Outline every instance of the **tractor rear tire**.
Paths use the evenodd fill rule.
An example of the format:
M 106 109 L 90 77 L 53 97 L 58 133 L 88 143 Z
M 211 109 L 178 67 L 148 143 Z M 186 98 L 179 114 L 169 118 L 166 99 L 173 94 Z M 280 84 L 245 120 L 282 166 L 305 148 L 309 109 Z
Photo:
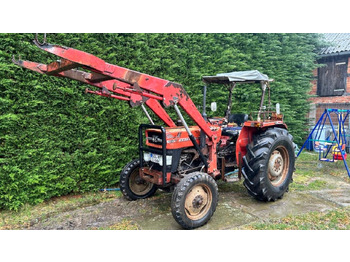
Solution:
M 214 179 L 206 173 L 198 172 L 194 172 L 187 175 L 177 184 L 172 197 L 171 207 L 173 216 L 177 223 L 186 229 L 193 229 L 202 226 L 208 222 L 214 213 L 216 209 L 218 201 L 218 188 Z
M 270 128 L 254 137 L 253 142 L 247 146 L 247 153 L 243 158 L 243 163 L 242 174 L 244 178 L 244 185 L 247 189 L 250 195 L 261 201 L 274 201 L 283 197 L 284 193 L 288 191 L 289 185 L 291 181 L 294 170 L 295 156 L 293 138 L 288 132 L 287 130 L 280 128 Z
M 120 175 L 120 190 L 127 200 L 134 200 L 147 198 L 153 196 L 157 190 L 157 186 L 154 184 L 146 181 L 141 178 L 139 174 L 140 163 L 139 159 L 135 159 L 130 162 L 125 166 Z

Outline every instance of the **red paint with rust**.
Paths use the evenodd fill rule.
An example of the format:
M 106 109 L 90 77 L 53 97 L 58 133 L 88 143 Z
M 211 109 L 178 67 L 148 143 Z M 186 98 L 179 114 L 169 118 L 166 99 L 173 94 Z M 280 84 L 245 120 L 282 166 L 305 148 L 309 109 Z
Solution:
M 147 167 L 144 167 L 139 170 L 140 177 L 145 180 L 157 185 L 162 185 L 163 183 L 163 175 L 161 171 L 153 170 L 155 169 L 151 170 L 151 169 Z M 171 182 L 171 174 L 172 173 L 168 172 L 165 179 L 167 184 Z
M 189 147 L 193 147 L 193 144 L 190 139 L 184 127 L 177 127 L 171 128 L 167 127 L 165 128 L 166 132 L 166 148 L 169 149 L 177 149 Z M 200 133 L 200 128 L 197 126 L 191 126 L 193 127 L 189 127 L 192 133 L 195 138 L 197 143 L 199 143 Z M 161 133 L 159 129 L 146 129 L 146 138 L 152 137 L 148 134 L 151 132 L 157 133 Z M 148 140 L 146 140 L 146 145 L 149 146 L 157 148 L 161 148 L 162 146 L 158 144 L 153 143 Z
M 287 129 L 287 125 L 283 123 L 283 121 L 266 120 L 264 121 L 249 121 L 245 122 L 236 143 L 236 159 L 237 163 L 241 163 L 242 158 L 246 155 L 247 151 L 247 145 L 253 141 L 253 135 L 258 132 L 266 130 L 267 128 L 274 127 L 278 127 L 282 128 Z
M 109 76 L 120 81 L 133 85 L 137 83 L 139 87 L 145 90 L 163 96 L 163 103 L 166 107 L 175 104 L 173 103 L 178 103 L 185 111 L 205 133 L 209 138 L 217 143 L 219 141 L 213 136 L 218 136 L 210 128 L 207 122 L 203 118 L 201 114 L 196 107 L 193 102 L 180 84 L 152 76 L 128 69 L 115 65 L 107 63 L 103 60 L 91 54 L 71 48 L 48 44 L 43 45 L 36 45 L 41 49 L 77 64 L 88 70 Z

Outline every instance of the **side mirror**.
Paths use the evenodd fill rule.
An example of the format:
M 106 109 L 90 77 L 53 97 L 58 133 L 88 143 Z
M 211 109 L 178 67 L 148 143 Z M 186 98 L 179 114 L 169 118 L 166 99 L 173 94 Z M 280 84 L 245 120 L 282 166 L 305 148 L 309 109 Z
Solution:
M 212 102 L 211 105 L 211 111 L 215 112 L 216 110 L 217 112 L 217 103 L 216 102 Z

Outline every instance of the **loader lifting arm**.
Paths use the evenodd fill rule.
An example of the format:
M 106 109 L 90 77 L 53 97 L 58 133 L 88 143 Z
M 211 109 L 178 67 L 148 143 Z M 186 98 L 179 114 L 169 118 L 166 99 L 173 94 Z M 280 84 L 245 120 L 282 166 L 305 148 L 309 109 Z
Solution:
M 209 153 L 209 164 L 208 173 L 216 173 L 216 159 L 214 155 L 216 151 L 216 146 L 220 138 L 220 131 L 210 128 L 210 124 L 204 119 L 184 89 L 181 84 L 162 79 L 108 63 L 101 59 L 91 54 L 71 48 L 62 46 L 49 44 L 45 42 L 40 43 L 36 37 L 34 41 L 35 45 L 42 50 L 55 55 L 61 58 L 60 60 L 53 62 L 48 65 L 29 61 L 12 59 L 14 63 L 20 66 L 42 74 L 72 79 L 100 88 L 100 90 L 96 91 L 86 90 L 88 93 L 129 101 L 131 107 L 141 105 L 146 104 L 168 127 L 175 127 L 175 124 L 163 107 L 173 106 L 179 115 L 178 104 L 183 109 L 208 137 L 212 144 Z M 78 67 L 84 69 L 79 71 Z M 198 148 L 194 141 L 194 146 Z M 211 161 L 215 162 L 210 165 Z M 187 127 L 186 123 L 182 123 Z
M 117 80 L 105 75 L 92 71 L 94 68 L 87 68 L 81 64 L 74 63 L 64 58 L 47 65 L 30 61 L 16 60 L 13 57 L 13 62 L 21 67 L 26 68 L 39 73 L 59 77 L 63 77 L 75 80 L 100 88 L 102 90 L 96 91 L 92 91 L 86 88 L 86 92 L 102 96 L 110 97 L 116 99 L 129 101 L 131 107 L 144 104 L 145 103 L 168 127 L 175 127 L 175 124 L 158 101 L 163 99 L 160 97 L 147 92 L 143 92 L 135 86 Z M 92 72 L 86 72 L 75 68 L 80 67 L 89 70 Z M 41 47 L 36 40 L 34 42 L 37 46 Z

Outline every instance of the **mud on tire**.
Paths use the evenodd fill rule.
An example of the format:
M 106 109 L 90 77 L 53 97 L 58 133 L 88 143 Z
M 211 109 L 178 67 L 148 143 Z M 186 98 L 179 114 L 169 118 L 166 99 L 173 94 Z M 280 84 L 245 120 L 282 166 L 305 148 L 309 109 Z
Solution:
M 293 175 L 295 160 L 293 137 L 289 134 L 287 130 L 280 128 L 270 128 L 254 137 L 253 142 L 247 146 L 247 153 L 243 158 L 243 163 L 242 174 L 244 178 L 244 185 L 247 189 L 250 195 L 259 200 L 264 201 L 274 201 L 283 197 L 284 193 L 287 191 Z
M 186 229 L 191 229 L 199 227 L 205 224 L 209 221 L 216 209 L 218 201 L 218 188 L 216 183 L 212 177 L 205 173 L 199 172 L 194 172 L 184 177 L 177 185 L 173 193 L 171 205 L 172 214 L 177 223 Z
M 120 175 L 120 179 L 119 183 L 120 185 L 120 189 L 123 195 L 129 200 L 133 200 L 142 199 L 153 196 L 157 189 L 156 185 L 146 181 L 142 179 L 139 175 L 140 162 L 138 158 L 130 162 L 125 166 Z

